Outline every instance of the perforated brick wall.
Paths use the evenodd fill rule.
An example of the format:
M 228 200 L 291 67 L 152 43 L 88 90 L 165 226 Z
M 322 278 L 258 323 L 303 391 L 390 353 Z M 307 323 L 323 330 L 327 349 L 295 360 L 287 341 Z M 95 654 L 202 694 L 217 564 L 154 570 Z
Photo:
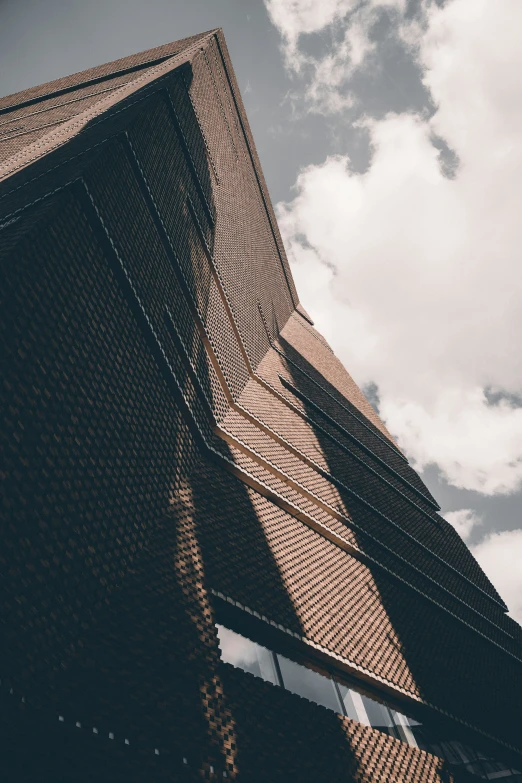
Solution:
M 518 742 L 521 629 L 505 616 L 502 601 L 458 536 L 437 514 L 437 505 L 366 400 L 301 310 L 222 34 L 216 30 L 0 100 L 0 257 L 2 264 L 2 340 L 7 352 L 3 380 L 1 601 L 0 698 L 3 733 L 11 752 L 4 757 L 6 780 L 92 780 L 389 781 L 425 783 L 456 780 L 444 761 L 221 663 L 216 632 L 216 590 L 256 611 L 347 669 L 404 703 L 441 715 L 510 753 Z

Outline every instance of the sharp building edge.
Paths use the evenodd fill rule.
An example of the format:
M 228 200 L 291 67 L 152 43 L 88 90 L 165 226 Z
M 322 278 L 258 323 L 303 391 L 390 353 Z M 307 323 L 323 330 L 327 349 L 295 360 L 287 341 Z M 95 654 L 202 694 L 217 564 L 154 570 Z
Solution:
M 444 783 L 488 779 L 521 782 L 521 706 L 522 634 L 503 602 L 378 417 L 300 304 L 222 32 L 214 30 L 0 99 L 0 243 L 4 371 L 3 375 L 0 702 L 4 781 L 190 781 Z

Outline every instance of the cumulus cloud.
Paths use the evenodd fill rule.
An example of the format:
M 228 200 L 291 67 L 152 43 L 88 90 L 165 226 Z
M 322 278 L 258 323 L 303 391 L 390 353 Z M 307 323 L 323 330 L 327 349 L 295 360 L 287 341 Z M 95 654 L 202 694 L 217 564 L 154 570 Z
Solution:
M 445 514 L 446 519 L 455 529 L 465 542 L 469 537 L 474 528 L 482 524 L 482 519 L 471 509 L 459 509 Z
M 522 27 L 522 4 L 517 0 L 449 0 L 442 6 L 427 3 L 421 33 L 410 38 L 437 111 L 430 117 L 409 113 L 391 114 L 382 119 L 362 118 L 374 152 L 366 173 L 352 171 L 348 157 L 336 156 L 302 171 L 296 183 L 294 200 L 278 206 L 279 219 L 301 300 L 359 384 L 377 383 L 382 417 L 419 470 L 434 462 L 451 485 L 490 494 L 514 492 L 522 484 L 522 410 L 508 397 L 522 391 L 522 365 L 519 348 L 522 325 L 522 280 L 518 259 L 522 242 L 522 224 L 519 207 L 522 197 L 522 96 L 519 88 L 522 54 L 517 33 Z M 440 138 L 460 161 L 452 177 L 446 176 Z M 342 5 L 338 3 L 330 14 L 339 19 Z M 498 393 L 492 405 L 491 388 Z
M 287 63 L 290 68 L 299 69 L 302 61 L 299 49 L 299 40 L 303 35 L 318 32 L 343 18 L 358 5 L 358 0 L 323 0 L 319 3 L 315 0 L 265 0 L 265 4 L 271 20 L 282 36 Z
M 379 9 L 386 8 L 400 12 L 405 9 L 405 0 L 323 0 L 265 0 L 265 5 L 272 22 L 281 34 L 286 66 L 291 72 L 304 74 L 308 77 L 303 97 L 309 111 L 324 114 L 334 114 L 354 105 L 354 97 L 349 88 L 350 78 L 363 65 L 368 55 L 375 50 L 375 43 L 370 40 L 371 29 L 378 17 Z M 302 44 L 303 36 L 321 32 L 328 29 L 337 39 L 336 45 L 321 56 L 311 56 L 304 51 Z
M 522 625 L 522 529 L 508 531 L 496 532 L 489 532 L 478 543 L 471 547 L 471 551 L 481 567 L 496 588 L 508 607 L 510 615 Z M 472 533 L 480 529 L 483 524 L 482 517 L 469 507 L 445 513 L 445 518 L 455 529 L 464 541 L 468 541 Z
M 493 583 L 509 609 L 509 613 L 518 623 L 522 624 L 522 562 L 522 529 L 492 533 L 485 538 L 471 550 L 479 564 Z

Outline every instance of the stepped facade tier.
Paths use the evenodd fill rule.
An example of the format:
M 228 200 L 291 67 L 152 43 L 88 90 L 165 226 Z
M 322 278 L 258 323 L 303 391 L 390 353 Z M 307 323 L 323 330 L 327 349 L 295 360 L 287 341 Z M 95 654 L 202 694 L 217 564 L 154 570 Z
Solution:
M 360 390 L 300 305 L 223 35 L 216 29 L 0 99 L 0 252 L 2 271 L 3 402 L 0 693 L 5 781 L 188 781 L 444 783 L 488 779 L 522 782 L 522 630 L 507 614 L 502 600 Z

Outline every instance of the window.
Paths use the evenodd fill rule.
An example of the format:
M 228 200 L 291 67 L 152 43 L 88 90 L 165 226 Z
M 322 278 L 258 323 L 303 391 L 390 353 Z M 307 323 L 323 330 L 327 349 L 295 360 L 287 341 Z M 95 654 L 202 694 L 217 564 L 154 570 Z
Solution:
M 361 696 L 371 726 L 399 739 L 399 734 L 395 726 L 392 716 L 388 707 L 364 695 Z
M 406 716 L 399 712 L 391 709 L 391 713 L 398 733 L 398 736 L 401 740 L 406 742 L 413 747 L 419 748 L 412 729 L 412 724 L 419 725 L 416 721 L 413 721 Z
M 344 712 L 349 718 L 369 726 L 371 725 L 362 700 L 361 694 L 353 690 L 342 684 L 338 684 L 339 689 L 344 708 Z
M 342 714 L 342 707 L 333 680 L 278 654 L 277 658 L 282 676 L 283 686 L 288 690 L 336 712 Z
M 273 653 L 269 650 L 246 638 L 220 625 L 217 625 L 219 642 L 223 660 L 254 675 L 274 684 L 279 684 Z
M 276 653 L 221 625 L 217 625 L 218 637 L 223 661 L 340 714 L 385 733 L 414 747 L 422 749 L 446 759 L 452 766 L 466 769 L 474 778 L 499 779 L 522 783 L 521 773 L 490 757 L 477 752 L 469 746 L 456 740 L 447 739 L 441 740 L 440 735 L 431 735 L 429 727 L 381 702 L 368 696 L 354 687 L 349 687 L 327 673 L 322 674 L 307 666 Z

